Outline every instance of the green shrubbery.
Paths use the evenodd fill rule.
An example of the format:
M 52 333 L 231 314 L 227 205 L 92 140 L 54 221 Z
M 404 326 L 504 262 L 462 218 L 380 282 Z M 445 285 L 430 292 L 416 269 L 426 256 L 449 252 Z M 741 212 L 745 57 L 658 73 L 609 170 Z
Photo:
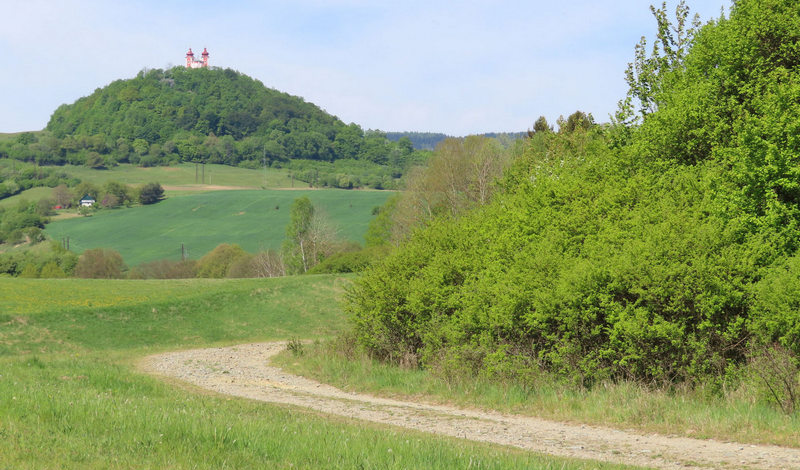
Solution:
M 605 379 L 632 380 L 661 385 L 725 379 L 747 364 L 753 345 L 779 343 L 798 362 L 797 282 L 800 212 L 797 205 L 799 167 L 790 119 L 800 108 L 793 97 L 800 81 L 796 48 L 800 27 L 795 3 L 781 0 L 742 0 L 733 5 L 730 18 L 710 23 L 687 37 L 694 38 L 685 56 L 666 37 L 660 47 L 668 61 L 655 57 L 657 84 L 636 96 L 649 101 L 639 125 L 587 126 L 533 133 L 524 156 L 518 158 L 502 182 L 503 191 L 491 203 L 456 218 L 441 217 L 413 235 L 409 242 L 357 280 L 345 305 L 352 315 L 358 341 L 378 358 L 451 370 L 530 380 L 538 370 L 552 371 L 586 385 Z

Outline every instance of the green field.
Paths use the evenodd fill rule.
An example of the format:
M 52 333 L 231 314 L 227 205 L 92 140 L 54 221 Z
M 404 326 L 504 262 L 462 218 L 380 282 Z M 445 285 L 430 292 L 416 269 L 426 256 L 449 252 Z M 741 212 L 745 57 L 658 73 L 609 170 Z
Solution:
M 0 469 L 163 469 L 280 468 L 335 469 L 370 468 L 401 469 L 413 468 L 558 469 L 625 468 L 617 466 L 544 457 L 518 451 L 337 418 L 329 419 L 312 412 L 220 396 L 139 373 L 135 364 L 140 357 L 161 351 L 253 341 L 329 337 L 344 326 L 344 317 L 336 302 L 349 278 L 340 276 L 304 276 L 272 279 L 161 281 L 50 280 L 0 279 L 0 299 L 15 298 L 0 307 Z M 63 298 L 73 299 L 61 306 Z
M 340 229 L 340 238 L 362 243 L 374 207 L 382 205 L 392 193 L 382 191 L 309 190 L 245 190 L 241 191 L 218 191 L 172 197 L 154 205 L 98 212 L 91 217 L 83 217 L 53 222 L 46 227 L 47 234 L 57 241 L 69 236 L 71 249 L 79 253 L 87 249 L 99 247 L 112 248 L 120 252 L 127 264 L 131 266 L 158 259 L 180 259 L 182 243 L 187 248 L 190 258 L 198 259 L 221 243 L 237 243 L 250 252 L 279 248 L 285 236 L 285 228 L 289 221 L 290 207 L 295 198 L 306 196 Z
M 11 207 L 24 200 L 29 202 L 33 202 L 48 198 L 52 196 L 53 190 L 52 188 L 44 187 L 36 187 L 24 191 L 8 198 L 0 199 L 0 207 Z
M 208 185 L 253 188 L 291 188 L 292 182 L 288 170 L 268 168 L 266 171 L 241 168 L 226 165 L 206 164 L 203 171 L 203 165 L 196 165 L 192 163 L 184 163 L 173 166 L 167 167 L 140 167 L 128 164 L 124 164 L 105 170 L 96 170 L 81 166 L 66 165 L 58 169 L 85 181 L 100 185 L 110 181 L 116 181 L 128 184 L 139 184 L 151 182 L 158 182 L 164 186 L 190 186 L 201 185 L 193 189 L 202 189 L 202 184 Z M 298 188 L 308 188 L 308 183 L 294 181 L 294 186 Z

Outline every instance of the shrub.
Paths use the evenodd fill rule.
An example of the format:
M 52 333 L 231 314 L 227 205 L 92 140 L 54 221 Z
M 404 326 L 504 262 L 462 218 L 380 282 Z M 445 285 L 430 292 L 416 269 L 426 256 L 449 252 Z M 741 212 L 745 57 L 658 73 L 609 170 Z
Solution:
M 227 277 L 229 270 L 233 264 L 241 258 L 246 256 L 247 254 L 238 244 L 221 244 L 198 261 L 197 268 L 197 273 L 198 277 L 207 278 L 222 278 Z
M 75 277 L 86 278 L 111 279 L 123 278 L 123 272 L 127 269 L 120 254 L 114 250 L 101 248 L 87 250 L 81 254 L 75 267 L 74 271 Z
M 349 273 L 362 271 L 381 258 L 389 252 L 388 247 L 382 246 L 378 246 L 354 251 L 338 252 L 328 257 L 308 271 L 309 274 L 336 273 Z
M 164 191 L 160 184 L 156 182 L 146 184 L 140 188 L 139 195 L 139 199 L 140 203 L 144 205 L 156 203 L 163 199 Z
M 197 262 L 193 260 L 157 260 L 150 262 L 141 264 L 132 270 L 129 277 L 133 278 L 148 279 L 178 279 L 193 278 L 197 276 Z
M 227 273 L 227 277 L 232 278 L 252 278 L 259 277 L 255 263 L 255 256 L 245 253 L 244 255 L 239 257 L 231 263 Z
M 39 277 L 44 278 L 65 278 L 68 276 L 63 269 L 54 261 L 50 261 L 43 266 Z

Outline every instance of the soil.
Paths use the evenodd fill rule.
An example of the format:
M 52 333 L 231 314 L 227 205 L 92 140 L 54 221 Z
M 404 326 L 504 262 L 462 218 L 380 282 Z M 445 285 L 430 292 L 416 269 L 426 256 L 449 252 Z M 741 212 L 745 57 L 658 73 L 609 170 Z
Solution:
M 651 434 L 593 426 L 562 423 L 535 418 L 381 398 L 364 394 L 345 392 L 331 386 L 288 373 L 269 364 L 269 358 L 286 349 L 286 344 L 273 342 L 165 353 L 145 358 L 139 365 L 147 372 L 177 379 L 214 392 L 267 402 L 306 408 L 328 414 L 380 423 L 442 435 L 509 446 L 544 454 L 665 469 L 800 469 L 800 449 L 761 445 L 754 445 Z

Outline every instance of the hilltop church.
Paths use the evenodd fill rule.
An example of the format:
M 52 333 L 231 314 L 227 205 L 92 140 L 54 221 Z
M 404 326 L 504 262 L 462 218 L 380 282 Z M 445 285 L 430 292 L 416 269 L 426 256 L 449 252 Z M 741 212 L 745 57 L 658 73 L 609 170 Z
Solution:
M 194 54 L 190 48 L 186 55 L 186 68 L 207 68 L 208 64 L 209 54 L 205 47 L 201 55 L 203 60 L 194 60 Z

